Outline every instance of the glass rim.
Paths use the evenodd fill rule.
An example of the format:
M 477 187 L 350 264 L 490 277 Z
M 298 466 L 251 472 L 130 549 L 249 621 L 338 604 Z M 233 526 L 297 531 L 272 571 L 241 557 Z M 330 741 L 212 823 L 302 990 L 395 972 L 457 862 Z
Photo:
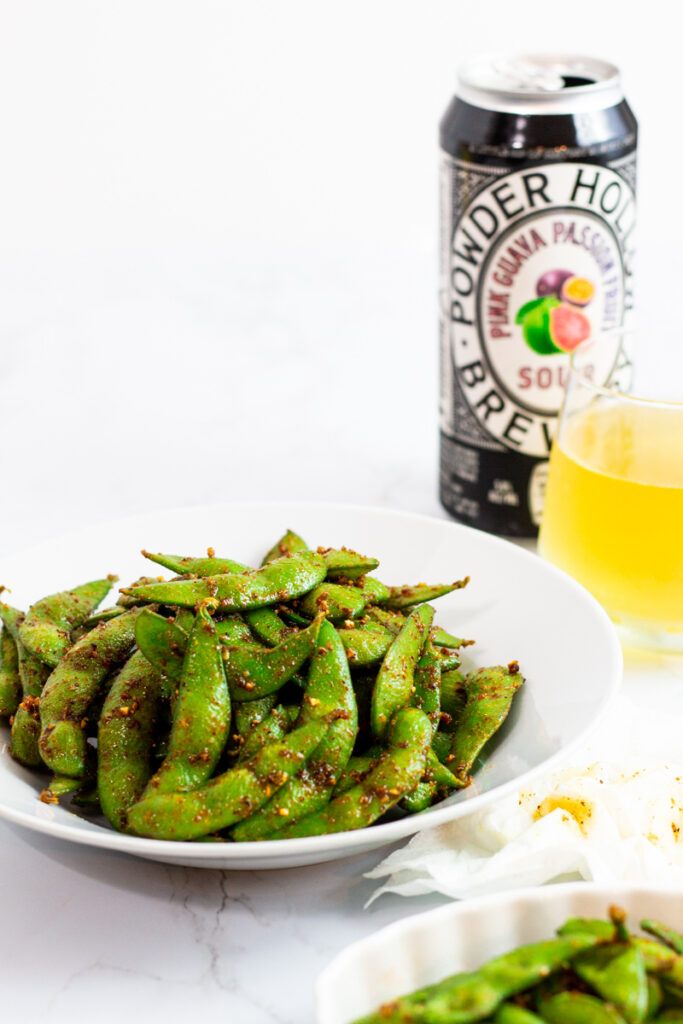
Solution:
M 664 400 L 636 395 L 603 385 L 599 385 L 586 378 L 580 371 L 578 367 L 578 361 L 582 355 L 603 338 L 626 334 L 633 335 L 638 331 L 633 327 L 621 327 L 606 331 L 600 335 L 586 339 L 570 354 L 569 371 L 579 385 L 595 394 L 637 404 L 643 404 L 665 408 L 683 410 L 683 400 Z

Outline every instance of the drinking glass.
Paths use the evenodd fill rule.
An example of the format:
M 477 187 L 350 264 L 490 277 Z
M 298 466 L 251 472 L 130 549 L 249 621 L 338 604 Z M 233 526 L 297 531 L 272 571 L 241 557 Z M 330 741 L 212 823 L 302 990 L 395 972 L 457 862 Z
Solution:
M 583 584 L 605 608 L 619 628 L 627 644 L 659 650 L 683 651 L 683 403 L 649 400 L 597 385 L 590 380 L 597 347 L 612 343 L 616 351 L 622 349 L 618 339 L 599 339 L 582 344 L 572 356 L 564 403 L 550 459 L 546 496 L 539 540 L 539 552 Z

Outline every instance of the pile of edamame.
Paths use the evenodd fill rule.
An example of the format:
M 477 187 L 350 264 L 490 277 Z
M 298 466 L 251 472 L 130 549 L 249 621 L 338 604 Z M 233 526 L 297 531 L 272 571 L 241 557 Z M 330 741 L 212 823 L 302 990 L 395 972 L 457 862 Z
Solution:
M 460 973 L 388 1003 L 355 1024 L 472 1024 L 481 1020 L 501 1024 L 646 1024 L 679 1024 L 683 1019 L 683 936 L 666 925 L 650 920 L 641 921 L 641 928 L 653 938 L 629 933 L 623 911 L 611 907 L 609 920 L 573 918 L 560 927 L 555 938 L 519 948 L 471 972 Z
M 55 804 L 65 795 L 84 812 L 101 810 L 115 830 L 164 840 L 247 841 L 310 836 L 366 827 L 387 814 L 418 813 L 467 783 L 477 757 L 505 719 L 522 680 L 517 663 L 480 669 L 465 676 L 460 670 L 460 650 L 469 643 L 434 624 L 432 601 L 467 584 L 467 579 L 446 585 L 387 586 L 371 574 L 380 563 L 346 548 L 311 550 L 297 534 L 288 530 L 256 569 L 214 554 L 196 558 L 142 552 L 147 558 L 175 574 L 171 579 L 144 577 L 122 590 L 116 606 L 96 611 L 117 580 L 113 575 L 39 600 L 25 613 L 0 603 L 0 712 L 11 724 L 10 752 L 23 765 L 53 773 L 40 798 Z

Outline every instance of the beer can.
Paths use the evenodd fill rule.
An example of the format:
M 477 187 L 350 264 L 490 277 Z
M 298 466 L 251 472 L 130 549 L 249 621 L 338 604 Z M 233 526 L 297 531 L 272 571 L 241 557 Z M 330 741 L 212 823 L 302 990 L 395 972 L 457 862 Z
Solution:
M 633 282 L 637 125 L 622 90 L 618 68 L 604 61 L 581 56 L 478 57 L 461 70 L 456 94 L 441 120 L 440 427 L 440 501 L 457 520 L 501 535 L 535 537 L 542 512 L 548 458 L 567 377 L 570 354 L 584 339 L 629 325 L 633 312 Z M 595 360 L 587 369 L 597 384 L 628 387 L 630 352 L 597 345 Z

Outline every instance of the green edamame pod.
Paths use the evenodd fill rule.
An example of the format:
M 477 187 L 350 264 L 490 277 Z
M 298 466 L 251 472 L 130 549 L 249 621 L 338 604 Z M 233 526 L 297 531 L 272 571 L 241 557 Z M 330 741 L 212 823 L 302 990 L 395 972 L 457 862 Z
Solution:
M 135 600 L 165 604 L 171 606 L 195 607 L 203 601 L 215 599 L 222 609 L 247 610 L 302 596 L 323 580 L 327 569 L 321 556 L 311 552 L 302 552 L 281 558 L 258 570 L 240 574 L 223 574 L 194 579 L 167 582 L 124 588 L 123 593 Z
M 572 965 L 574 972 L 593 989 L 603 999 L 612 1004 L 629 1024 L 642 1024 L 646 1016 L 648 1005 L 648 987 L 644 959 L 639 949 L 630 943 L 616 943 L 603 946 L 584 952 L 573 960 Z
M 184 631 L 188 635 L 189 635 L 194 625 L 194 613 L 192 609 L 180 607 L 176 610 L 175 619 L 174 618 L 175 625 Z
M 466 782 L 474 761 L 486 743 L 500 727 L 508 714 L 515 694 L 523 682 L 517 662 L 513 662 L 506 667 L 502 666 L 481 669 L 468 676 L 466 682 L 467 702 L 453 734 L 448 765 L 461 781 Z
M 423 651 L 414 673 L 414 688 L 411 699 L 411 705 L 419 708 L 426 713 L 432 724 L 433 734 L 437 731 L 441 718 L 441 663 L 432 643 L 429 633 L 427 633 Z
M 432 780 L 425 780 L 418 783 L 416 787 L 404 796 L 401 802 L 401 807 L 408 812 L 412 814 L 419 813 L 429 808 L 436 797 L 437 793 L 437 784 Z
M 126 659 L 134 643 L 134 626 L 140 609 L 130 609 L 123 615 L 98 625 L 71 648 L 51 674 L 45 686 L 40 703 L 41 732 L 39 745 L 43 760 L 56 773 L 72 777 L 82 777 L 86 770 L 86 736 L 84 730 L 87 712 L 109 673 Z
M 218 558 L 212 555 L 205 557 L 179 556 L 159 553 L 154 554 L 142 549 L 141 554 L 148 559 L 179 575 L 189 575 L 203 577 L 229 573 L 242 573 L 251 571 L 249 567 L 231 559 L 225 558 Z
M 105 622 L 124 613 L 127 610 L 122 606 L 117 604 L 110 607 L 94 613 L 79 626 L 72 630 L 71 637 L 72 644 L 76 642 L 83 636 L 101 622 Z
M 657 1016 L 662 1006 L 664 997 L 661 984 L 653 975 L 647 975 L 648 997 L 648 1007 L 645 1019 L 650 1020 Z
M 346 548 L 336 549 L 319 549 L 318 552 L 322 554 L 327 566 L 327 572 L 328 578 L 333 579 L 340 577 L 345 580 L 355 580 L 376 569 L 379 565 L 379 560 L 365 556 Z
M 0 717 L 10 717 L 16 712 L 22 693 L 19 672 L 19 664 L 16 643 L 4 625 L 0 629 Z
M 413 686 L 415 668 L 420 657 L 423 646 L 434 615 L 434 610 L 425 604 L 415 609 L 406 620 L 403 628 L 389 648 L 378 673 L 372 695 L 371 722 L 374 734 L 379 737 L 383 735 L 389 722 L 397 711 L 409 704 Z
M 450 748 L 451 738 L 449 734 L 439 730 L 432 738 L 432 749 L 435 755 L 441 764 L 445 765 L 448 756 L 450 752 Z
M 239 749 L 236 765 L 240 766 L 248 762 L 264 747 L 271 743 L 283 740 L 289 729 L 290 723 L 289 715 L 283 706 L 277 705 L 258 723 L 250 729 Z
M 151 760 L 155 730 L 162 693 L 161 675 L 139 650 L 130 657 L 113 682 L 103 706 L 99 721 L 97 756 L 97 789 L 101 809 L 113 827 L 120 831 L 127 831 L 126 813 L 129 807 L 139 799 L 151 774 Z
M 636 938 L 634 943 L 643 955 L 646 970 L 650 973 L 657 975 L 665 985 L 671 984 L 683 990 L 683 956 L 652 940 Z
M 515 1004 L 505 1002 L 498 1009 L 495 1016 L 495 1024 L 543 1024 L 543 1019 L 529 1010 Z
M 197 789 L 183 792 L 158 793 L 150 795 L 131 807 L 128 813 L 128 823 L 131 830 L 140 835 L 167 840 L 185 840 L 194 839 L 225 828 L 243 819 L 256 810 L 272 796 L 273 792 L 286 783 L 293 773 L 298 772 L 311 752 L 321 742 L 326 726 L 321 722 L 312 722 L 293 731 L 281 742 L 266 746 L 244 766 L 233 768 Z
M 435 626 L 432 632 L 432 636 L 434 644 L 440 647 L 456 649 L 473 645 L 474 641 L 462 639 L 455 636 L 439 626 Z
M 453 649 L 447 648 L 443 648 L 435 646 L 434 651 L 438 659 L 441 672 L 446 672 L 455 670 L 460 667 L 461 661 L 459 653 Z
M 11 725 L 10 742 L 10 751 L 13 758 L 28 767 L 39 767 L 43 762 L 38 747 L 40 729 L 37 718 L 39 699 L 50 673 L 50 667 L 26 649 L 20 637 L 20 629 L 24 619 L 23 613 L 3 603 L 0 607 L 0 618 L 15 643 L 22 698 L 16 709 Z
M 362 828 L 370 824 L 392 807 L 407 793 L 414 789 L 424 773 L 426 757 L 431 739 L 431 725 L 426 715 L 417 709 L 407 708 L 398 712 L 389 727 L 387 734 L 388 746 L 375 768 L 360 783 L 333 799 L 320 810 L 281 830 L 279 836 L 287 838 L 324 834 Z
M 274 646 L 281 643 L 293 634 L 292 628 L 284 623 L 272 608 L 263 608 L 246 612 L 244 617 L 251 630 L 262 640 Z M 308 624 L 308 620 L 303 621 L 304 626 Z
M 390 596 L 390 588 L 376 578 L 368 576 L 363 576 L 356 584 L 357 588 L 362 592 L 366 600 L 366 605 L 371 605 L 380 604 L 388 600 Z
M 262 566 L 278 559 L 288 554 L 292 554 L 309 550 L 308 546 L 304 540 L 297 534 L 293 531 L 288 529 L 284 534 L 266 554 L 261 563 Z
M 350 758 L 340 776 L 332 792 L 333 798 L 347 791 L 361 782 L 377 764 L 383 753 L 383 748 L 377 747 L 361 755 L 357 755 Z
M 391 587 L 389 596 L 386 602 L 387 607 L 393 609 L 402 609 L 433 600 L 452 592 L 463 588 L 470 582 L 469 576 L 452 584 L 435 585 L 419 584 L 412 586 Z
M 131 594 L 127 594 L 123 589 L 119 590 L 120 595 L 116 603 L 117 606 L 127 610 L 134 608 L 147 603 L 144 599 L 132 593 L 133 588 L 157 584 L 164 581 L 162 576 L 157 577 L 145 576 L 143 575 L 130 585 Z
M 138 648 L 155 669 L 170 679 L 177 680 L 181 676 L 184 656 L 187 648 L 188 634 L 176 623 L 147 608 L 140 612 L 135 624 L 135 637 Z
M 456 789 L 463 788 L 463 782 L 454 775 L 440 760 L 436 752 L 433 747 L 428 751 L 426 763 L 426 770 L 427 778 L 433 781 L 437 787 L 450 791 Z M 432 744 L 434 741 L 435 737 L 433 737 Z
M 355 619 L 363 613 L 366 603 L 365 597 L 360 589 L 354 586 L 325 582 L 309 591 L 298 603 L 299 609 L 305 614 L 312 617 L 323 613 L 333 622 Z
M 677 953 L 683 954 L 683 934 L 666 925 L 654 920 L 646 919 L 641 922 L 641 928 L 654 936 L 659 940 L 669 946 Z
M 72 589 L 45 597 L 30 607 L 20 627 L 20 638 L 26 650 L 51 667 L 55 667 L 71 646 L 71 631 L 84 623 L 108 593 L 118 577 L 109 576 L 104 579 L 92 581 Z
M 393 634 L 378 622 L 370 620 L 353 628 L 338 629 L 338 634 L 346 652 L 350 664 L 355 667 L 374 664 L 382 660 L 389 648 L 393 640 Z
M 442 723 L 449 728 L 454 728 L 464 709 L 467 699 L 465 677 L 458 669 L 447 671 L 442 671 L 440 682 L 440 700 L 442 713 L 449 718 Z
M 200 606 L 189 638 L 176 702 L 166 758 L 146 787 L 145 794 L 176 792 L 197 787 L 210 777 L 217 764 L 228 737 L 231 710 L 229 693 L 224 671 L 220 642 L 214 623 L 205 607 Z
M 255 727 L 259 725 L 273 709 L 277 700 L 277 694 L 271 694 L 266 697 L 249 702 L 236 703 L 233 712 L 234 728 L 239 742 L 243 742 Z
M 558 993 L 543 1001 L 540 1009 L 543 1020 L 550 1024 L 624 1024 L 624 1019 L 618 1012 L 616 1008 L 596 997 L 582 992 L 574 991 L 567 991 Z
M 381 624 L 395 636 L 399 633 L 405 624 L 406 616 L 400 611 L 373 605 L 367 608 L 367 613 L 369 617 Z
M 233 838 L 239 842 L 263 838 L 279 831 L 282 827 L 316 811 L 328 803 L 337 780 L 349 760 L 358 730 L 356 701 L 345 652 L 334 627 L 329 622 L 322 622 L 318 639 L 319 646 L 312 657 L 304 698 L 297 722 L 298 726 L 324 721 L 328 726 L 319 746 L 312 753 L 304 769 L 288 781 L 265 807 L 233 830 Z
M 76 792 L 84 785 L 84 780 L 71 778 L 64 776 L 54 775 L 49 785 L 41 791 L 39 798 L 43 803 L 52 804 L 58 804 L 60 797 Z
M 320 614 L 308 627 L 295 633 L 274 648 L 263 648 L 251 643 L 229 644 L 224 647 L 227 655 L 224 665 L 225 672 L 233 699 L 240 701 L 260 698 L 278 690 L 293 676 L 314 651 L 324 616 Z
M 561 927 L 557 929 L 557 935 L 564 936 L 580 933 L 588 933 L 593 935 L 601 941 L 607 943 L 614 942 L 619 937 L 614 922 L 602 919 L 584 918 L 569 918 Z
M 580 952 L 597 944 L 597 937 L 584 933 L 524 946 L 493 960 L 474 972 L 457 975 L 434 986 L 422 1008 L 424 1024 L 463 1024 L 484 1019 L 494 1013 L 503 1001 L 531 987 L 566 965 Z M 389 1015 L 386 1019 L 387 1024 L 400 1020 Z M 544 1001 L 542 1015 L 545 1020 L 551 1020 L 546 1015 Z M 613 1019 L 608 1024 L 618 1024 Z M 601 1006 L 605 1004 L 595 1000 Z

